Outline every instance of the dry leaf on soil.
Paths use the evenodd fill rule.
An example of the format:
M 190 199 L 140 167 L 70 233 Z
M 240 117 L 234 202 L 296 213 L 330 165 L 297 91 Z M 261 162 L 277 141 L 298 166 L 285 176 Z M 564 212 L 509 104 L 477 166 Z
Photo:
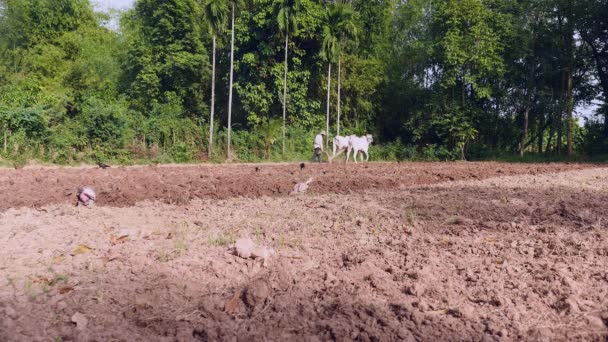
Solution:
M 101 258 L 102 262 L 103 262 L 104 266 L 109 262 L 116 260 L 120 257 L 114 255 L 112 256 L 105 256 Z
M 110 238 L 111 245 L 114 245 L 123 243 L 127 241 L 128 241 L 128 239 L 129 235 L 124 235 L 117 237 L 113 235 L 111 235 Z
M 90 247 L 86 245 L 82 244 L 80 244 L 72 253 L 71 255 L 75 255 L 87 253 L 91 252 L 93 249 Z
M 30 280 L 34 283 L 42 284 L 47 285 L 51 285 L 51 281 L 48 278 L 40 276 L 30 276 Z
M 62 294 L 68 293 L 74 290 L 75 289 L 71 286 L 64 286 L 60 288 L 59 289 L 59 293 Z
M 65 256 L 62 254 L 57 256 L 56 256 L 52 258 L 52 262 L 55 263 L 59 263 L 65 260 Z
M 229 313 L 233 313 L 239 304 L 240 302 L 241 294 L 241 290 L 237 290 L 230 300 L 226 303 L 225 308 L 225 312 Z

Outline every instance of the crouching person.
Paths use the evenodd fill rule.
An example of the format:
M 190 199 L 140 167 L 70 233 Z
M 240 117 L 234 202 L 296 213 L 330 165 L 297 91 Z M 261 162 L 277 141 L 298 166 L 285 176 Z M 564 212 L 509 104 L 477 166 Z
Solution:
M 320 164 L 321 162 L 321 154 L 323 151 L 323 140 L 326 136 L 326 132 L 325 131 L 321 131 L 318 135 L 316 135 L 314 142 L 314 147 L 313 162 L 317 160 Z

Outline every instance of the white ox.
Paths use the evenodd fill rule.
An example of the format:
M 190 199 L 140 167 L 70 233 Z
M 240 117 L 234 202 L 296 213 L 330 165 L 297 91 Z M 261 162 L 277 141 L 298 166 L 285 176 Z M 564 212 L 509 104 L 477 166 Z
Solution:
M 348 149 L 350 138 L 351 137 L 337 136 L 333 139 L 333 157 L 340 154 Z
M 362 137 L 358 137 L 354 135 L 349 136 L 349 141 L 347 155 L 347 161 L 349 160 L 349 156 L 352 150 L 353 154 L 355 163 L 357 162 L 357 156 L 359 152 L 364 152 L 366 156 L 365 161 L 368 161 L 369 157 L 368 148 L 369 150 L 369 145 L 373 142 L 373 138 L 371 134 Z

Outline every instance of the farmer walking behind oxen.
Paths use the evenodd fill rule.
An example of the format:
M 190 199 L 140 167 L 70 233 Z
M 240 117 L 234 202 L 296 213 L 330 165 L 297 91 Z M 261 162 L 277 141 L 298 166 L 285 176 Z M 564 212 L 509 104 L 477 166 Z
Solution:
M 321 131 L 318 135 L 316 135 L 314 142 L 314 147 L 313 162 L 317 160 L 320 164 L 321 162 L 321 154 L 323 151 L 323 147 L 324 143 L 323 140 L 326 136 L 326 132 L 325 131 Z

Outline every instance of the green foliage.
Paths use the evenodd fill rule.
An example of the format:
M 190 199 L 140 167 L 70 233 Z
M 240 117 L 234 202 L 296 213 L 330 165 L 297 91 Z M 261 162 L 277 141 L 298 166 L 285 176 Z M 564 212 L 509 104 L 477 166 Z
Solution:
M 470 116 L 466 115 L 463 111 L 456 109 L 455 111 L 446 113 L 446 114 L 434 117 L 432 123 L 438 135 L 448 141 L 460 151 L 460 159 L 462 160 L 466 159 L 464 154 L 466 146 L 470 141 L 475 139 L 478 132 L 473 126 Z
M 509 158 L 523 143 L 531 161 L 541 157 L 559 161 L 567 146 L 591 160 L 605 156 L 608 150 L 608 112 L 606 108 L 608 85 L 608 55 L 605 48 L 607 0 L 582 0 L 578 3 L 562 0 L 525 1 L 497 0 L 360 0 L 331 2 L 316 0 L 252 0 L 238 2 L 235 32 L 235 65 L 232 119 L 234 156 L 241 161 L 309 160 L 315 133 L 325 125 L 324 107 L 337 108 L 337 76 L 333 63 L 341 63 L 341 135 L 373 133 L 372 160 L 436 160 Z M 228 23 L 232 2 L 227 0 L 136 0 L 133 8 L 120 15 L 120 27 L 106 28 L 109 15 L 94 12 L 89 0 L 0 0 L 0 157 L 20 167 L 31 158 L 58 163 L 76 163 L 98 159 L 124 163 L 153 161 L 160 162 L 222 161 L 226 151 L 229 71 Z M 217 144 L 208 149 L 211 68 L 209 52 L 214 35 L 217 39 L 215 128 Z M 598 102 L 601 106 L 583 128 L 570 121 L 571 108 Z M 284 90 L 287 94 L 285 142 L 280 133 Z M 328 62 L 332 68 L 330 89 L 326 89 Z M 337 110 L 328 115 L 337 120 Z M 565 138 L 571 130 L 572 142 Z
M 442 83 L 445 87 L 454 87 L 458 81 L 466 84 L 470 84 L 478 98 L 488 98 L 491 94 L 491 88 L 486 85 L 484 81 L 490 77 L 501 76 L 504 71 L 504 62 L 501 55 L 503 49 L 500 33 L 506 34 L 510 29 L 507 25 L 511 22 L 502 14 L 492 10 L 483 0 L 469 0 L 455 1 L 445 0 L 436 2 L 435 26 L 440 38 L 437 43 L 438 54 L 443 62 L 444 72 Z
M 123 65 L 125 72 L 123 80 L 124 91 L 132 98 L 134 108 L 141 111 L 150 111 L 155 103 L 165 98 L 168 92 L 175 94 L 183 102 L 186 116 L 195 117 L 198 113 L 208 112 L 201 90 L 208 86 L 210 70 L 209 59 L 202 40 L 201 7 L 195 0 L 173 0 L 160 3 L 153 0 L 139 0 L 127 16 L 132 31 L 129 42 L 129 49 Z
M 261 123 L 257 125 L 255 129 L 262 137 L 266 155 L 266 159 L 271 159 L 271 148 L 279 138 L 281 135 L 281 130 L 282 126 L 281 122 L 277 119 L 268 119 Z
M 357 33 L 357 29 L 355 23 L 355 13 L 350 4 L 338 2 L 340 3 L 330 4 L 324 16 L 323 37 L 321 55 L 324 60 L 333 63 L 337 62 L 343 48 L 347 43 L 356 39 Z
M 299 13 L 302 9 L 301 2 L 298 0 L 280 0 L 276 8 L 278 9 L 277 14 L 277 21 L 279 29 L 284 35 L 287 32 L 296 32 L 298 27 L 298 17 Z
M 209 30 L 212 35 L 219 35 L 224 33 L 226 28 L 225 26 L 227 21 L 228 15 L 228 2 L 225 0 L 206 0 L 204 6 L 204 17 L 208 24 Z

